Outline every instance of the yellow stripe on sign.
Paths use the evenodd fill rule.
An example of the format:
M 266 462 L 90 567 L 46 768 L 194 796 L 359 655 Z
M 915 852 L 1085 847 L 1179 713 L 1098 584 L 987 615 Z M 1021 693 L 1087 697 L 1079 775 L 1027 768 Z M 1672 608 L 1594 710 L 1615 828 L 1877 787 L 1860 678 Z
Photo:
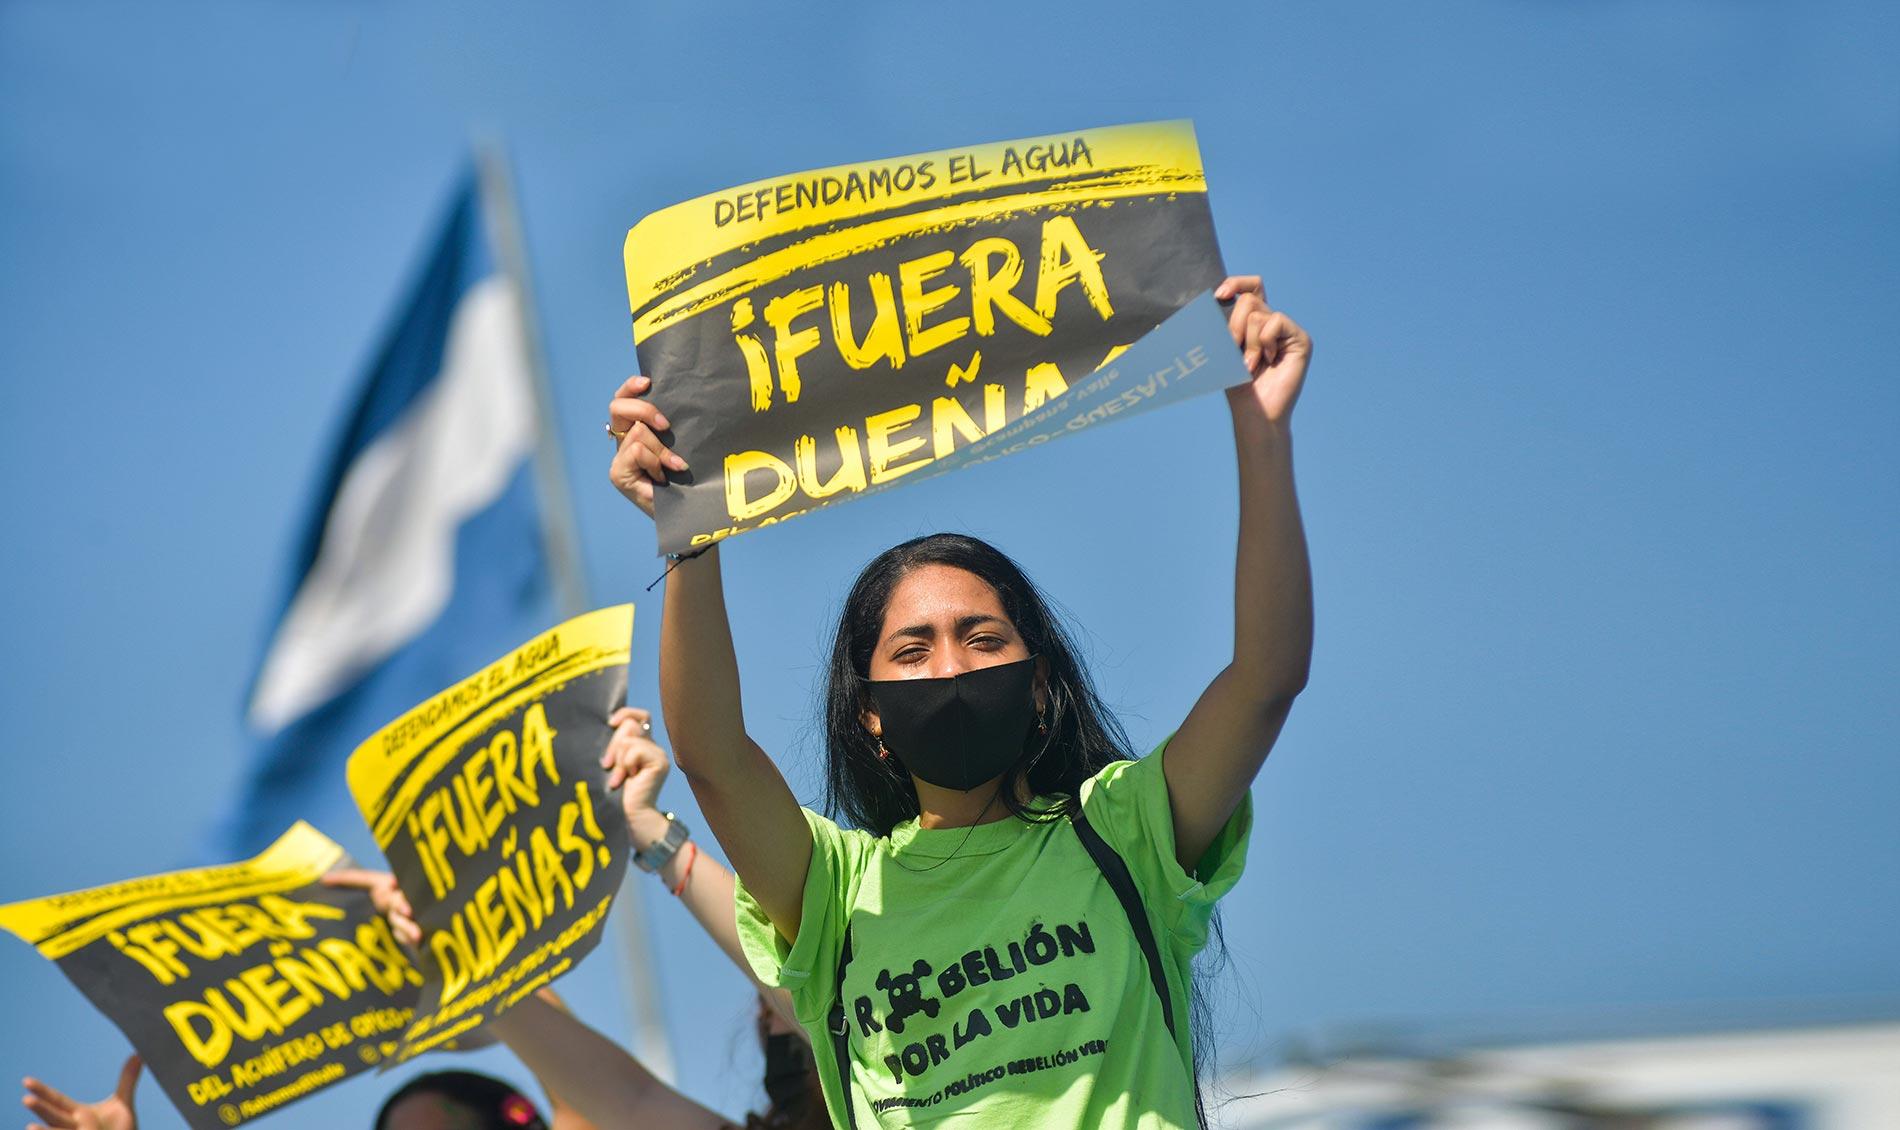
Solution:
M 241 863 L 167 873 L 95 888 L 0 906 L 0 926 L 39 948 L 49 960 L 61 957 L 120 927 L 161 913 L 303 887 L 313 882 L 346 857 L 342 847 L 305 822 L 297 822 L 256 858 Z
M 361 813 L 374 830 L 383 820 L 401 820 L 404 811 L 392 811 L 397 796 L 413 794 L 411 784 L 419 778 L 431 777 L 467 740 L 512 711 L 589 671 L 613 665 L 613 653 L 590 652 L 579 656 L 561 656 L 551 665 L 524 672 L 521 681 L 498 683 L 494 689 L 467 703 L 465 713 L 449 715 L 451 726 L 431 720 L 430 733 L 435 740 L 426 746 L 416 743 L 404 749 L 386 779 L 377 782 L 385 791 L 355 796 Z
M 909 238 L 982 221 L 1000 220 L 1045 209 L 1111 206 L 1118 199 L 1206 192 L 1205 177 L 1198 171 L 1152 167 L 1122 170 L 1109 176 L 1069 182 L 1036 192 L 968 201 L 928 211 L 892 217 L 821 234 L 739 264 L 731 270 L 675 294 L 634 320 L 635 344 L 670 325 L 791 274 Z
M 383 846 L 394 836 L 383 831 L 398 824 L 425 784 L 470 738 L 507 713 L 573 678 L 628 662 L 635 606 L 624 604 L 595 610 L 565 621 L 416 707 L 368 738 L 351 754 L 345 769 L 351 794 Z
M 42 955 L 50 960 L 57 960 L 116 931 L 159 916 L 215 905 L 223 906 L 303 888 L 315 882 L 330 868 L 326 867 L 311 874 L 285 875 L 261 879 L 250 885 L 227 888 L 216 892 L 185 896 L 126 907 L 99 916 L 67 931 L 47 938 L 38 947 Z M 331 865 L 342 862 L 344 856 L 339 854 Z
M 438 778 L 445 767 L 458 756 L 469 741 L 531 703 L 544 698 L 575 679 L 626 663 L 628 654 L 624 648 L 618 652 L 589 652 L 572 657 L 554 669 L 538 673 L 536 679 L 492 700 L 430 748 L 419 753 L 414 768 L 399 779 L 401 783 L 369 804 L 358 798 L 359 806 L 380 848 L 386 848 L 402 828 L 403 822 L 423 793 L 443 783 Z
M 693 267 L 763 240 L 967 194 L 1060 177 L 1143 168 L 1177 169 L 1200 180 L 1202 166 L 1192 124 L 1184 120 L 1098 128 L 830 167 L 762 180 L 685 201 L 645 217 L 627 233 L 624 255 L 631 309 L 636 312 L 674 288 Z M 907 168 L 913 171 L 909 188 L 893 183 L 885 189 L 827 203 L 800 198 L 799 190 L 827 180 L 843 182 L 855 177 L 861 183 Z M 1066 150 L 1070 163 L 1058 166 L 1051 158 Z M 915 174 L 927 161 L 931 165 L 928 179 Z M 1086 160 L 1079 159 L 1078 143 L 1088 151 Z M 958 168 L 966 171 L 965 179 L 952 180 Z

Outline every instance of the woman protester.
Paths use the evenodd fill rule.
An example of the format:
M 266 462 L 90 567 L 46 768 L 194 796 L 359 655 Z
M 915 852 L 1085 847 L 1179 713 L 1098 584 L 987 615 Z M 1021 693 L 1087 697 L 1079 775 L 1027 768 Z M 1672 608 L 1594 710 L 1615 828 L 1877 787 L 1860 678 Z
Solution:
M 1138 761 L 1040 592 L 1007 557 L 977 539 L 942 533 L 897 545 L 867 564 L 846 598 L 833 642 L 824 693 L 827 799 L 849 828 L 799 806 L 770 757 L 747 735 L 716 547 L 676 559 L 665 589 L 659 678 L 676 760 L 740 879 L 736 906 L 741 941 L 760 979 L 789 990 L 797 1019 L 813 1039 L 831 1117 L 840 1126 L 905 1125 L 967 1115 L 987 1125 L 1175 1127 L 1204 1122 L 1196 1074 L 1191 961 L 1206 943 L 1216 901 L 1240 876 L 1250 824 L 1249 788 L 1306 681 L 1313 632 L 1309 569 L 1292 476 L 1290 420 L 1312 353 L 1308 335 L 1267 303 L 1258 277 L 1230 277 L 1216 289 L 1252 380 L 1227 392 L 1240 478 L 1233 654 L 1168 741 Z M 624 382 L 610 404 L 614 485 L 648 515 L 668 473 L 688 470 L 665 440 L 669 426 L 641 375 Z

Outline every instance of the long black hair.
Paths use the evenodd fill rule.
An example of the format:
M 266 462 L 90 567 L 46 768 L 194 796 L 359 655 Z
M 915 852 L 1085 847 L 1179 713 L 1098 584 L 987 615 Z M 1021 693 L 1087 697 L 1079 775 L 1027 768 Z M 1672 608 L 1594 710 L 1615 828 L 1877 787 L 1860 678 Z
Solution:
M 1047 666 L 1046 734 L 1028 739 L 1041 747 L 1006 771 L 998 796 L 1013 816 L 1037 822 L 1064 818 L 1080 808 L 1082 784 L 1107 765 L 1133 756 L 1125 730 L 1100 699 L 1069 632 L 1038 588 L 1010 557 L 980 539 L 961 534 L 939 533 L 913 539 L 884 551 L 865 566 L 846 597 L 832 641 L 823 698 L 826 751 L 826 806 L 831 814 L 881 837 L 920 812 L 911 776 L 895 757 L 883 758 L 861 718 L 867 703 L 862 689 L 892 593 L 905 576 L 921 566 L 942 565 L 965 570 L 990 585 L 1031 654 L 1041 656 Z M 1226 960 L 1224 937 L 1217 913 L 1210 925 L 1210 944 L 1194 962 L 1189 1013 L 1197 1118 L 1202 1127 L 1208 1122 L 1199 1078 L 1215 1052 L 1210 981 Z M 1023 794 L 1050 799 L 1050 808 L 1032 808 L 1019 799 Z
M 811 1044 L 801 1033 L 774 1034 L 771 1030 L 771 1006 L 761 994 L 755 1018 L 755 1030 L 764 1059 L 767 1106 L 763 1113 L 747 1113 L 742 1130 L 832 1130 Z M 773 1095 L 772 1082 L 775 1072 L 797 1071 L 800 1076 L 789 1094 Z M 775 1052 L 774 1040 L 780 1041 Z
M 1080 803 L 1081 784 L 1111 762 L 1132 758 L 1129 741 L 1119 722 L 1103 705 L 1067 631 L 1038 589 L 1011 558 L 976 537 L 940 532 L 908 541 L 882 552 L 864 567 L 846 598 L 832 642 L 824 696 L 827 808 L 853 825 L 885 837 L 897 825 L 920 814 L 910 775 L 895 757 L 878 758 L 876 741 L 861 721 L 867 702 L 862 689 L 891 595 L 903 578 L 920 567 L 940 564 L 969 572 L 990 585 L 1031 654 L 1042 657 L 1047 669 L 1046 733 L 1028 739 L 1042 748 L 1019 760 L 1005 775 L 999 797 L 1013 815 L 1032 820 L 1059 819 Z M 1021 795 L 1053 799 L 1053 808 L 1035 809 L 1024 805 Z

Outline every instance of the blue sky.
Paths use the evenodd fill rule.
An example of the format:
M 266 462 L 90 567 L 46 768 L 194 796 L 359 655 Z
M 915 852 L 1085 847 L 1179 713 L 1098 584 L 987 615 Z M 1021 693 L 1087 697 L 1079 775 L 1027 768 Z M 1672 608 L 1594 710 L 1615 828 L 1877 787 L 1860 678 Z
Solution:
M 1875 5 L 1638 2 L 1377 4 L 832 6 L 203 3 L 107 5 L 18 1 L 0 6 L 0 614 L 10 645 L 0 689 L 8 778 L 0 901 L 182 865 L 232 794 L 244 754 L 238 705 L 326 439 L 474 134 L 501 135 L 513 151 L 594 601 L 639 601 L 632 694 L 653 702 L 657 602 L 639 591 L 657 572 L 649 531 L 605 483 L 604 399 L 634 363 L 620 260 L 624 231 L 645 212 L 733 183 L 817 165 L 1109 123 L 1187 116 L 1197 123 L 1224 253 L 1315 334 L 1318 358 L 1295 425 L 1320 617 L 1313 682 L 1260 781 L 1249 875 L 1229 900 L 1228 1062 L 1267 1061 L 1293 1048 L 1900 1014 L 1900 695 L 1900 465 L 1893 295 L 1900 292 L 1900 15 Z M 1164 736 L 1222 662 L 1229 638 L 1234 488 L 1224 411 L 1211 399 L 744 538 L 726 561 L 752 726 L 807 798 L 816 795 L 812 678 L 843 579 L 891 541 L 940 527 L 975 531 L 1017 555 L 1084 627 L 1104 691 L 1142 744 Z M 646 891 L 684 1087 L 733 1114 L 755 1100 L 744 987 L 660 891 Z M 111 1086 L 121 1041 L 49 964 L 8 943 L 0 1063 L 87 1092 Z M 383 1089 L 360 1080 L 273 1117 L 284 1128 L 363 1122 Z M 582 1015 L 623 1034 L 615 962 L 603 952 L 567 983 Z M 147 1126 L 178 1125 L 148 1084 Z

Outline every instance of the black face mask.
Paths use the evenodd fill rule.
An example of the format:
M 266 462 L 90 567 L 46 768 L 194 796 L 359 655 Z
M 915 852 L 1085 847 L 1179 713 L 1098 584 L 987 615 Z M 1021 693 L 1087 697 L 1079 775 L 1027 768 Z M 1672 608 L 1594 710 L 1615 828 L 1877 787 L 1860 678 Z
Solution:
M 954 677 L 865 680 L 882 722 L 884 747 L 918 778 L 942 788 L 966 791 L 1000 776 L 1023 756 L 1027 737 L 1036 715 L 1032 689 L 1037 660 L 1033 657 L 963 673 Z
M 765 1060 L 764 1087 L 771 1106 L 776 1110 L 793 1115 L 803 1110 L 810 1093 L 807 1081 L 810 1073 L 810 1063 L 803 1044 L 796 1035 L 789 1034 L 768 1034 L 765 1041 Z

